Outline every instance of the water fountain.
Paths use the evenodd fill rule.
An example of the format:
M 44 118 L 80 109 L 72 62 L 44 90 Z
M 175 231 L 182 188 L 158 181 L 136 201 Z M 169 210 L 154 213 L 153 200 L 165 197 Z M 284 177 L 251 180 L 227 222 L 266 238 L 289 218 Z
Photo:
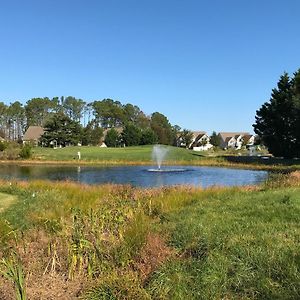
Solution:
M 157 167 L 158 168 L 152 169 L 148 169 L 148 171 L 153 172 L 180 172 L 185 171 L 185 169 L 177 168 L 162 168 L 163 161 L 164 161 L 168 153 L 170 148 L 166 146 L 162 145 L 155 145 L 153 146 L 152 155 L 152 160 L 156 163 Z

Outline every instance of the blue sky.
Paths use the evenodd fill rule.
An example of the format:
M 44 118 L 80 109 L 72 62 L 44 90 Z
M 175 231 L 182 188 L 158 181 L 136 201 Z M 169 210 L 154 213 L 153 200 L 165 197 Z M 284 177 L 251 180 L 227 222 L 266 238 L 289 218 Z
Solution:
M 185 0 L 84 0 L 3 0 L 0 7 L 0 100 L 8 103 L 18 100 L 24 103 L 32 97 L 71 95 L 89 101 L 111 98 L 125 103 L 129 102 L 137 105 L 147 114 L 157 111 L 165 114 L 172 123 L 191 130 L 222 131 L 252 131 L 255 112 L 270 96 L 271 91 L 284 71 L 291 73 L 300 68 L 300 16 L 300 0 Z

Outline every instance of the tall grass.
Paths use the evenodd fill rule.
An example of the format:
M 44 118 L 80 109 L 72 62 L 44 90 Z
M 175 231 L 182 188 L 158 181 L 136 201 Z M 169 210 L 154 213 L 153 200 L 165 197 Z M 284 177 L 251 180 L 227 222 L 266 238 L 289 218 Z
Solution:
M 11 254 L 9 258 L 3 258 L 1 262 L 0 263 L 2 265 L 1 272 L 3 276 L 7 279 L 12 282 L 15 288 L 15 296 L 17 300 L 26 300 L 25 280 L 23 272 L 23 270 L 20 258 L 14 253 L 12 254 Z
M 0 192 L 15 196 L 16 201 L 1 214 L 0 229 L 0 256 L 3 260 L 2 266 L 11 273 L 10 279 L 19 289 L 24 286 L 24 271 L 32 276 L 27 279 L 29 299 L 32 294 L 33 282 L 59 276 L 69 285 L 65 290 L 54 280 L 57 289 L 67 297 L 90 299 L 294 299 L 300 298 L 299 244 L 300 236 L 300 189 L 299 172 L 288 175 L 281 175 L 258 187 L 242 187 L 201 189 L 187 186 L 150 189 L 138 189 L 127 186 L 115 185 L 89 186 L 66 182 L 55 183 L 44 181 L 22 182 L 0 182 Z M 21 260 L 12 259 L 6 249 L 14 249 Z M 72 285 L 78 279 L 82 284 L 78 292 Z M 47 289 L 47 285 L 41 283 L 40 288 Z M 34 253 L 39 253 L 39 260 L 35 259 Z M 17 265 L 22 259 L 22 269 Z M 149 239 L 154 235 L 160 238 Z

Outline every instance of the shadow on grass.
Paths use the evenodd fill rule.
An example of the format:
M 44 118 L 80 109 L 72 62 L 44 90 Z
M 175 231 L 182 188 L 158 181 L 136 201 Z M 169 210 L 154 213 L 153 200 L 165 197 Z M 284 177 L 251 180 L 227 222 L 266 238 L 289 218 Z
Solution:
M 223 159 L 229 162 L 236 163 L 250 164 L 271 165 L 283 165 L 285 166 L 300 165 L 300 159 L 288 159 L 280 158 L 265 156 L 221 156 Z

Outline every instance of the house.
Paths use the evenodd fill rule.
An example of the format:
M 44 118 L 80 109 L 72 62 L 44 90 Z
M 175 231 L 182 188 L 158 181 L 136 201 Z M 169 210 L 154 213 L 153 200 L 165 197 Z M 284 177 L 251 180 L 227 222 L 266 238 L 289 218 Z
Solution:
M 177 141 L 176 143 L 178 147 L 191 148 L 192 148 L 192 146 L 195 142 L 198 137 L 203 135 L 206 134 L 204 131 L 193 131 L 192 133 L 192 137 L 191 142 L 187 146 L 185 140 L 182 135 L 182 132 L 179 132 L 177 135 Z
M 244 143 L 244 138 L 245 136 L 250 138 L 248 140 L 252 137 L 251 136 L 249 133 L 245 132 L 221 132 L 217 135 L 220 137 L 220 147 L 224 149 L 232 148 L 233 149 L 241 149 Z
M 243 139 L 244 141 L 244 145 L 245 143 L 246 147 L 253 146 L 255 143 L 255 135 L 251 135 L 251 134 L 249 135 L 244 135 Z
M 195 151 L 206 151 L 212 148 L 213 146 L 214 145 L 210 144 L 210 138 L 207 134 L 206 132 L 200 132 L 196 137 L 190 147 L 191 148 Z
M 39 140 L 43 134 L 44 133 L 44 129 L 40 126 L 29 126 L 25 133 L 23 137 L 23 144 L 28 143 L 32 143 L 37 146 L 39 142 Z

